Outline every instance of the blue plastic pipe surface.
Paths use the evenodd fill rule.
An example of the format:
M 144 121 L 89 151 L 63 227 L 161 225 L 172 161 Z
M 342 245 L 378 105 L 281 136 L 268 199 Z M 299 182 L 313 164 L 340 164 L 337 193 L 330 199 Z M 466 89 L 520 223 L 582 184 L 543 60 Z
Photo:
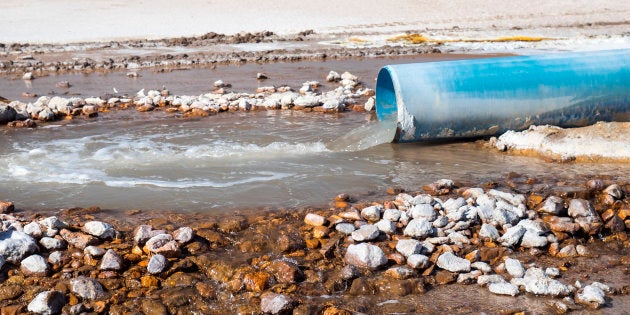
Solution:
M 451 140 L 496 135 L 509 130 L 523 130 L 534 124 L 550 124 L 563 127 L 581 126 L 601 121 L 627 121 L 630 117 L 630 49 L 592 52 L 562 53 L 542 55 L 507 57 L 394 65 L 389 65 L 381 69 L 378 75 L 376 89 L 376 110 L 379 120 L 396 125 L 397 129 L 393 142 L 410 142 Z

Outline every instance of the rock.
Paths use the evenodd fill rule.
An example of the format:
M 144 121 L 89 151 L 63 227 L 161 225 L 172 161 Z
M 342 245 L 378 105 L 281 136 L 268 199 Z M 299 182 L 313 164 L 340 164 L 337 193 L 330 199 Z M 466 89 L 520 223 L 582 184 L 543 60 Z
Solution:
M 575 246 L 575 249 L 577 253 L 577 255 L 582 256 L 589 256 L 590 254 L 590 252 L 586 246 L 580 244 Z
M 421 254 L 413 254 L 407 257 L 407 264 L 411 267 L 415 269 L 423 269 L 428 267 L 430 262 L 429 257 L 426 256 Z
M 22 77 L 23 80 L 33 80 L 35 78 L 32 72 L 26 72 Z
M 545 269 L 545 275 L 549 276 L 547 277 L 555 278 L 560 276 L 560 270 L 557 268 L 549 267 Z
M 352 239 L 358 242 L 374 240 L 375 239 L 380 235 L 380 231 L 379 230 L 375 225 L 367 224 L 362 226 L 351 234 Z
M 477 279 L 477 284 L 483 286 L 487 284 L 496 283 L 504 283 L 506 282 L 504 278 L 503 277 L 499 275 L 494 274 L 492 275 L 480 275 Z
M 121 257 L 113 250 L 112 249 L 108 249 L 101 259 L 101 264 L 99 268 L 101 270 L 115 270 L 113 271 L 121 270 L 123 262 Z
M 550 278 L 546 275 L 542 269 L 536 267 L 532 267 L 527 270 L 523 279 L 523 283 L 527 292 L 534 294 L 540 295 L 563 296 L 569 295 L 571 291 L 569 287 L 563 284 L 556 280 Z
M 448 236 L 449 241 L 453 244 L 470 244 L 470 240 L 465 236 L 462 234 L 458 232 L 451 232 Z
M 149 252 L 156 254 L 161 254 L 167 257 L 174 257 L 179 255 L 180 251 L 179 247 L 177 243 L 170 234 L 158 234 L 147 241 L 145 245 Z
M 384 233 L 388 234 L 392 234 L 396 232 L 396 226 L 393 221 L 383 219 L 378 222 L 375 225 L 378 229 Z
M 491 240 L 493 241 L 497 241 L 500 237 L 498 230 L 492 225 L 484 223 L 481 228 L 479 232 L 479 237 L 485 239 Z
M 504 282 L 497 282 L 495 283 L 490 283 L 488 287 L 489 291 L 495 294 L 515 296 L 519 294 L 519 290 L 517 286 L 510 283 Z
M 503 246 L 507 247 L 511 247 L 517 245 L 520 241 L 523 235 L 525 234 L 526 230 L 524 227 L 516 225 L 518 226 L 509 227 L 502 237 L 500 237 L 498 241 L 500 241 Z
M 269 78 L 268 77 L 265 73 L 260 73 L 260 72 L 256 74 L 256 79 L 260 80 L 264 80 Z
M 172 235 L 175 240 L 180 243 L 183 244 L 187 243 L 192 240 L 193 236 L 193 230 L 189 227 L 181 227 L 173 232 Z
M 375 108 L 375 97 L 370 97 L 366 102 L 363 107 L 365 111 L 370 112 L 368 111 L 373 111 Z
M 288 284 L 292 284 L 296 283 L 300 281 L 304 278 L 304 275 L 300 269 L 297 261 L 290 259 L 277 259 L 272 262 L 266 269 L 273 274 L 276 280 L 280 283 Z
M 36 222 L 30 222 L 23 227 L 23 232 L 31 236 L 36 239 L 41 238 L 43 233 L 40 225 Z
M 20 270 L 26 275 L 44 276 L 48 271 L 49 267 L 45 259 L 41 256 L 36 254 L 27 257 L 22 260 L 20 264 Z
M 29 303 L 27 307 L 28 311 L 33 313 L 46 315 L 57 314 L 61 313 L 62 308 L 66 303 L 66 299 L 64 293 L 57 291 L 53 290 L 51 291 L 45 291 L 41 292 Z
M 467 260 L 456 256 L 451 252 L 445 252 L 439 256 L 436 265 L 441 268 L 447 270 L 451 272 L 469 272 L 471 267 L 471 263 Z
M 395 266 L 385 271 L 385 276 L 387 276 L 391 278 L 402 280 L 410 278 L 415 276 L 415 272 L 411 269 L 407 267 L 401 266 Z
M 458 277 L 458 274 L 456 273 L 444 270 L 440 270 L 436 272 L 435 276 L 435 280 L 438 284 L 442 284 L 443 285 L 452 283 L 456 281 Z
M 556 256 L 559 257 L 574 257 L 578 255 L 575 245 L 571 244 L 569 244 L 560 249 Z
M 481 275 L 483 273 L 482 272 L 478 270 L 474 270 L 468 273 L 460 273 L 457 278 L 457 283 L 462 284 L 473 284 L 477 282 L 477 277 Z
M 13 107 L 6 105 L 0 105 L 0 124 L 5 124 L 12 121 L 16 119 L 17 113 L 17 112 Z M 6 212 L 7 211 L 3 211 L 2 213 Z
M 53 111 L 50 108 L 46 107 L 47 108 L 43 108 L 37 115 L 37 119 L 41 121 L 51 121 L 55 119 L 55 115 Z
M 71 291 L 81 298 L 92 300 L 104 298 L 106 294 L 104 291 L 102 286 L 97 280 L 83 276 L 79 276 L 70 280 Z
M 575 299 L 577 303 L 585 304 L 590 305 L 594 308 L 598 308 L 604 304 L 605 304 L 605 295 L 604 291 L 600 288 L 592 285 L 589 285 L 583 288 L 582 292 L 577 294 Z
M 147 271 L 151 274 L 158 274 L 164 271 L 168 266 L 168 261 L 167 259 L 164 255 L 158 254 L 151 256 L 147 266 Z
M 145 244 L 149 239 L 159 234 L 166 234 L 166 231 L 162 230 L 153 230 L 152 226 L 146 225 L 139 225 L 139 226 L 135 228 L 133 233 L 136 244 L 141 245 Z
M 99 257 L 103 256 L 106 252 L 103 248 L 95 246 L 88 246 L 84 248 L 84 253 L 93 257 Z
M 98 114 L 98 110 L 97 106 L 91 105 L 86 105 L 81 108 L 81 114 L 82 114 L 89 117 L 96 117 Z M 153 106 L 151 105 L 144 105 L 147 106 Z M 141 105 L 139 108 L 142 107 Z
M 381 249 L 377 246 L 365 243 L 361 243 L 356 245 L 352 244 L 348 246 L 344 259 L 346 263 L 357 267 L 370 269 L 371 270 L 375 270 L 383 266 L 387 263 L 387 259 L 385 255 Z
M 61 265 L 70 260 L 68 257 L 64 255 L 64 252 L 60 251 L 54 251 L 49 255 L 47 260 L 49 264 L 57 265 Z
M 437 214 L 434 208 L 434 207 L 429 204 L 417 204 L 408 210 L 408 214 L 414 219 L 424 219 L 429 221 L 433 221 L 437 218 Z
M 265 292 L 267 293 L 262 294 L 260 298 L 261 311 L 264 313 L 279 314 L 290 314 L 295 306 L 295 301 L 288 296 L 283 294 L 278 294 L 270 292 Z
M 341 80 L 341 78 L 340 74 L 334 71 L 330 71 L 326 78 L 326 81 L 331 82 L 336 82 Z
M 55 238 L 48 237 L 44 237 L 40 239 L 39 243 L 45 248 L 50 251 L 57 250 L 61 250 L 66 248 L 66 244 L 65 241 Z
M 116 231 L 110 224 L 99 221 L 90 221 L 85 223 L 81 230 L 84 232 L 97 237 L 101 239 L 113 239 L 116 235 Z
M 319 100 L 317 97 L 310 95 L 304 95 L 296 98 L 293 102 L 296 106 L 307 107 L 307 108 L 312 107 L 318 106 L 319 104 Z
M 346 235 L 350 235 L 351 234 L 355 231 L 355 227 L 353 224 L 349 223 L 340 223 L 335 226 L 335 230 Z
M 67 242 L 71 245 L 75 247 L 80 249 L 84 249 L 85 247 L 90 245 L 94 245 L 98 243 L 98 238 L 85 234 L 78 232 L 72 232 L 66 229 L 62 229 L 60 232 L 61 237 Z
M 624 192 L 620 185 L 616 184 L 614 184 L 609 186 L 604 189 L 604 193 L 608 194 L 609 195 L 615 199 L 619 200 L 623 198 L 624 196 Z
M 49 230 L 58 230 L 63 229 L 68 227 L 67 224 L 60 220 L 55 216 L 50 216 L 39 221 L 39 224 Z
M 401 215 L 401 211 L 397 209 L 386 209 L 383 214 L 383 218 L 384 220 L 388 220 L 394 222 L 396 222 L 400 219 Z
M 579 224 L 573 222 L 570 218 L 566 217 L 550 216 L 546 216 L 544 219 L 548 226 L 550 230 L 557 232 L 564 232 L 573 234 L 578 231 L 580 227 Z
M 37 243 L 32 237 L 25 233 L 10 229 L 6 231 L 0 232 L 0 254 L 10 263 L 17 264 L 27 255 L 35 252 L 39 250 Z
M 322 216 L 313 213 L 309 213 L 305 216 L 304 220 L 304 224 L 305 223 L 312 226 L 321 226 L 325 224 L 327 219 Z
M 561 214 L 562 210 L 564 209 L 563 202 L 562 198 L 555 196 L 549 196 L 545 201 L 545 202 L 541 208 L 539 208 L 539 211 L 550 214 L 554 215 L 558 215 Z
M 361 210 L 361 216 L 365 219 L 369 221 L 373 221 L 374 222 L 379 220 L 381 215 L 381 208 L 377 206 L 370 206 Z
M 267 289 L 272 284 L 273 280 L 272 276 L 268 272 L 252 272 L 248 273 L 243 276 L 243 283 L 247 291 L 254 292 L 261 292 Z
M 422 250 L 422 245 L 418 240 L 412 239 L 399 239 L 396 245 L 396 250 L 402 254 L 406 257 L 410 257 L 412 255 L 416 254 L 420 254 Z
M 525 274 L 525 270 L 519 260 L 510 258 L 505 259 L 505 267 L 507 272 L 514 278 L 522 278 Z
M 414 219 L 409 222 L 404 231 L 404 235 L 409 236 L 420 239 L 425 238 L 431 235 L 433 228 L 431 223 L 425 219 Z
M 471 264 L 471 268 L 476 269 L 484 273 L 485 274 L 492 272 L 492 270 L 491 266 L 487 263 L 481 261 L 477 261 L 472 263 Z

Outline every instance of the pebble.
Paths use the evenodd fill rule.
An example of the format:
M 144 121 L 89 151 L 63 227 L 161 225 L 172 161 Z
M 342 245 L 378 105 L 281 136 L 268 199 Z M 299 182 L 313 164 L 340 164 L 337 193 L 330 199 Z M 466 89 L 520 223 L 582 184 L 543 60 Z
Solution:
M 309 213 L 305 216 L 304 220 L 304 224 L 305 223 L 312 226 L 321 226 L 325 224 L 326 222 L 326 218 L 320 215 L 318 215 L 313 213 Z
M 429 204 L 419 204 L 414 206 L 408 210 L 408 214 L 414 219 L 424 219 L 428 221 L 433 221 L 437 218 L 437 214 L 434 208 L 434 207 Z
M 351 234 L 355 231 L 355 227 L 353 224 L 349 223 L 340 223 L 336 225 L 335 226 L 335 230 L 346 235 L 350 235 Z
M 26 72 L 22 77 L 23 80 L 33 80 L 35 78 L 32 72 Z
M 361 210 L 361 216 L 365 219 L 369 221 L 374 221 L 374 222 L 379 220 L 381 216 L 381 208 L 376 206 L 370 206 Z
M 414 219 L 409 222 L 404 230 L 404 235 L 409 236 L 420 239 L 425 238 L 431 235 L 433 228 L 431 223 L 425 219 Z
M 43 233 L 40 225 L 36 222 L 30 222 L 23 227 L 23 232 L 37 239 L 41 238 Z
M 604 291 L 600 288 L 592 285 L 588 285 L 583 288 L 582 291 L 577 293 L 575 300 L 579 303 L 591 305 L 595 308 L 598 308 L 605 304 L 605 295 Z
M 481 226 L 481 228 L 479 232 L 479 237 L 486 239 L 493 240 L 491 241 L 496 241 L 499 239 L 500 235 L 497 229 L 492 225 L 485 223 Z
M 494 283 L 490 283 L 488 286 L 488 290 L 494 294 L 505 295 L 515 296 L 519 294 L 519 290 L 517 286 L 507 282 L 496 282 Z
M 423 269 L 428 267 L 430 263 L 429 257 L 426 256 L 421 254 L 412 254 L 407 257 L 407 264 L 411 267 L 415 269 Z
M 383 219 L 378 222 L 375 225 L 378 229 L 384 233 L 388 234 L 392 234 L 396 232 L 396 226 L 392 221 L 384 219 Z
M 35 240 L 29 235 L 25 233 L 11 229 L 0 232 L 0 254 L 9 262 L 15 264 L 19 264 L 22 259 L 29 254 L 39 251 L 39 248 Z
M 44 237 L 40 239 L 39 243 L 45 248 L 50 251 L 57 250 L 65 249 L 66 248 L 66 244 L 63 240 L 55 238 L 48 237 Z
M 66 303 L 66 299 L 64 293 L 57 291 L 54 290 L 50 291 L 45 291 L 41 292 L 28 304 L 27 309 L 30 312 L 44 315 L 59 314 Z
M 331 82 L 336 82 L 341 80 L 341 75 L 338 73 L 334 71 L 330 71 L 328 75 L 326 77 L 326 81 Z
M 485 274 L 492 272 L 492 269 L 490 265 L 484 262 L 480 261 L 476 261 L 476 262 L 471 263 L 471 268 L 476 269 L 484 273 Z
M 151 274 L 158 274 L 164 271 L 168 266 L 168 261 L 166 257 L 164 255 L 156 254 L 151 257 L 148 263 L 147 267 L 147 271 Z
M 103 256 L 106 252 L 106 250 L 100 247 L 90 245 L 84 248 L 84 253 L 93 257 L 99 257 Z
M 99 221 L 90 221 L 86 222 L 82 228 L 82 232 L 83 231 L 89 234 L 97 237 L 101 239 L 112 239 L 116 236 L 116 231 L 110 224 Z
M 295 301 L 288 296 L 283 294 L 278 294 L 270 292 L 266 292 L 260 296 L 260 302 L 261 310 L 263 313 L 280 314 L 290 313 L 296 304 Z
M 172 233 L 174 239 L 178 242 L 183 244 L 187 243 L 192 240 L 194 234 L 192 229 L 189 227 L 180 227 Z
M 451 252 L 445 252 L 438 257 L 436 265 L 441 268 L 448 271 L 453 272 L 469 272 L 471 268 L 471 264 L 468 260 L 458 257 Z
M 84 276 L 80 276 L 70 280 L 71 291 L 80 297 L 86 299 L 92 300 L 104 298 L 106 294 L 101 284 L 95 279 L 89 278 Z
M 351 233 L 351 236 L 354 241 L 360 242 L 373 240 L 377 238 L 380 234 L 380 232 L 376 225 L 367 224 L 362 226 L 358 229 Z
M 477 284 L 482 286 L 493 283 L 502 283 L 506 282 L 504 278 L 500 275 L 492 274 L 494 275 L 480 275 L 477 279 Z
M 521 239 L 521 237 L 525 234 L 526 230 L 524 227 L 520 226 L 517 226 L 519 225 L 508 228 L 507 231 L 497 240 L 502 243 L 500 244 L 506 247 L 512 247 L 518 244 Z
M 564 208 L 563 204 L 564 202 L 561 197 L 553 196 L 549 196 L 545 201 L 543 205 L 539 210 L 539 211 L 550 214 L 555 215 L 560 215 Z
M 101 263 L 99 269 L 102 270 L 112 270 L 117 271 L 122 269 L 122 265 L 123 263 L 122 259 L 114 250 L 110 249 L 108 249 L 101 259 Z
M 401 211 L 397 209 L 385 209 L 383 213 L 383 219 L 395 222 L 399 221 L 399 220 L 401 216 Z
M 20 268 L 23 273 L 27 275 L 34 275 L 41 276 L 45 275 L 48 271 L 49 267 L 45 259 L 41 255 L 34 254 L 23 259 L 20 264 Z
M 614 184 L 609 186 L 604 189 L 604 193 L 605 193 L 618 200 L 623 198 L 624 197 L 624 193 L 623 190 L 620 185 L 616 184 Z
M 387 276 L 391 278 L 402 280 L 410 278 L 415 276 L 415 272 L 411 269 L 407 267 L 401 266 L 394 266 L 396 267 L 392 267 L 385 271 L 385 276 Z
M 507 258 L 504 263 L 505 263 L 505 268 L 508 273 L 514 278 L 522 278 L 525 274 L 525 270 L 519 260 L 510 258 Z
M 50 253 L 47 260 L 49 264 L 57 265 L 62 264 L 63 260 L 64 262 L 65 255 L 63 251 L 55 251 L 51 253 Z
M 422 244 L 418 240 L 412 239 L 399 239 L 396 245 L 396 250 L 402 254 L 406 257 L 410 257 L 412 255 L 416 254 L 420 254 L 422 250 Z
M 39 221 L 39 224 L 46 228 L 48 230 L 60 230 L 68 227 L 68 225 L 64 222 L 60 220 L 55 216 L 50 216 Z
M 546 275 L 542 269 L 535 267 L 527 269 L 524 277 L 522 282 L 525 286 L 525 290 L 530 293 L 539 295 L 562 296 L 568 295 L 571 291 L 569 287 L 556 280 L 550 278 Z
M 383 266 L 387 263 L 387 259 L 385 255 L 381 249 L 377 246 L 365 243 L 361 243 L 356 245 L 352 244 L 348 246 L 344 259 L 345 263 L 361 268 L 366 268 L 372 270 L 376 270 Z
M 180 251 L 177 243 L 170 234 L 158 234 L 147 241 L 145 245 L 146 247 L 151 253 L 164 255 L 168 257 L 173 257 L 178 255 Z

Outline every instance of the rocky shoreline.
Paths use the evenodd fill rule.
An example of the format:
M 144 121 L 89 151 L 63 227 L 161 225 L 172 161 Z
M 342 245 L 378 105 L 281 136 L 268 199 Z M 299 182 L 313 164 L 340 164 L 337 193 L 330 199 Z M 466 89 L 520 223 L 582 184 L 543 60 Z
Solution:
M 614 313 L 630 290 L 623 278 L 630 270 L 628 231 L 630 227 L 629 183 L 619 183 L 607 178 L 578 183 L 559 182 L 548 183 L 511 172 L 503 181 L 472 185 L 443 180 L 422 187 L 422 191 L 406 192 L 391 187 L 385 200 L 354 200 L 346 194 L 337 195 L 328 209 L 294 209 L 218 214 L 171 213 L 161 214 L 129 210 L 116 214 L 95 207 L 65 209 L 46 215 L 19 210 L 10 202 L 2 202 L 2 231 L 0 235 L 3 280 L 0 284 L 0 306 L 2 313 L 79 314 L 86 312 L 120 314 L 249 313 L 296 314 L 425 313 L 438 312 L 460 313 L 485 312 L 506 314 L 529 313 L 563 313 L 601 308 Z M 452 302 L 445 298 L 427 302 L 420 297 L 450 286 L 464 286 L 492 296 L 504 296 L 499 304 L 463 302 L 464 308 L 452 309 Z M 532 298 L 537 308 L 522 302 L 521 297 Z
M 326 77 L 326 81 L 339 84 L 337 88 L 329 91 L 319 91 L 321 84 L 315 80 L 304 82 L 296 92 L 291 86 L 264 86 L 257 88 L 254 93 L 235 93 L 228 90 L 232 85 L 219 79 L 213 83 L 214 92 L 196 96 L 172 95 L 167 89 L 159 90 L 139 91 L 135 96 L 121 95 L 108 95 L 103 97 L 73 98 L 41 96 L 34 103 L 17 101 L 0 100 L 0 125 L 5 124 L 11 128 L 37 127 L 37 122 L 46 122 L 82 116 L 89 118 L 96 117 L 99 113 L 122 109 L 135 108 L 138 112 L 163 111 L 188 116 L 209 116 L 224 112 L 270 110 L 297 110 L 311 112 L 339 113 L 348 110 L 363 112 L 375 110 L 374 90 L 364 86 L 358 77 L 348 72 L 340 74 L 331 70 Z M 266 75 L 258 72 L 257 77 L 262 80 Z

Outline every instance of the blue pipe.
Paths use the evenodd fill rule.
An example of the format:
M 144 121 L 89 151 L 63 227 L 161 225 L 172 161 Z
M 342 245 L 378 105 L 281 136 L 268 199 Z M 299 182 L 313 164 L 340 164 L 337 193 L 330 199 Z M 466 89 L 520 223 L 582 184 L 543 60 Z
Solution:
M 612 50 L 610 51 L 564 53 L 528 56 L 502 57 L 481 59 L 389 65 L 381 69 L 378 75 L 376 87 L 376 110 L 379 120 L 396 126 L 397 131 L 392 142 L 443 141 L 497 135 L 509 130 L 523 130 L 534 124 L 550 124 L 563 127 L 581 126 L 601 121 L 630 120 L 630 50 Z

